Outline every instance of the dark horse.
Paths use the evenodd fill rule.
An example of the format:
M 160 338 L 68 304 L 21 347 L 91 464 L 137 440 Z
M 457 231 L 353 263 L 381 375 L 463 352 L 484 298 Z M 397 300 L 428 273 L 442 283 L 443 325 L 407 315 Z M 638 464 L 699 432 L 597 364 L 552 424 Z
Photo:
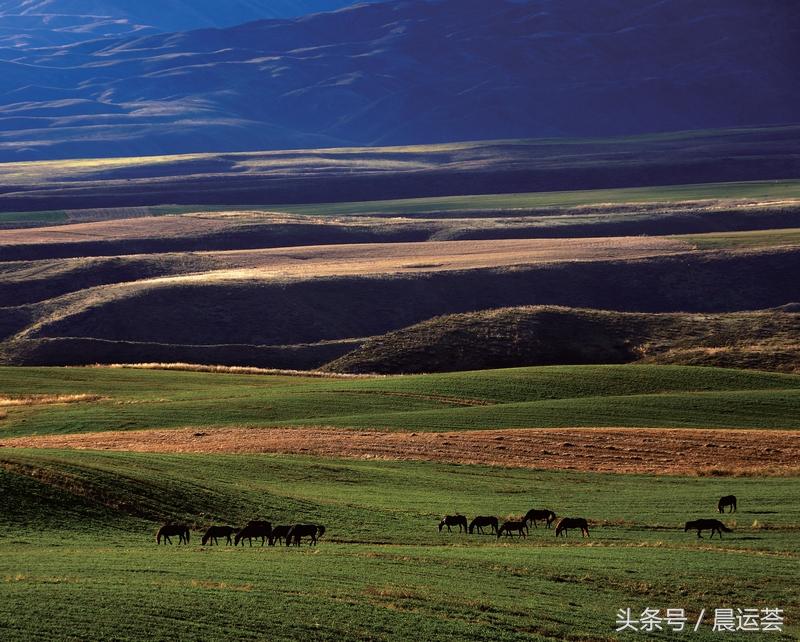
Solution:
M 502 524 L 497 533 L 498 540 L 504 532 L 508 536 L 512 536 L 512 532 L 517 532 L 520 537 L 527 537 L 527 526 L 525 521 L 507 521 Z
M 229 526 L 210 526 L 202 538 L 202 545 L 205 545 L 210 542 L 218 545 L 218 537 L 225 537 L 227 545 L 231 545 L 233 543 L 232 536 L 237 533 L 240 529 Z
M 499 522 L 497 518 L 493 516 L 477 516 L 470 522 L 468 531 L 471 535 L 476 527 L 479 533 L 483 534 L 483 527 L 491 527 L 490 533 L 497 533 L 499 526 Z
M 563 532 L 565 537 L 567 536 L 567 531 L 571 528 L 580 528 L 583 537 L 589 537 L 589 532 L 587 520 L 583 518 L 572 518 L 564 517 L 557 522 L 555 531 L 555 535 L 560 536 Z
M 527 523 L 532 522 L 535 528 L 538 528 L 537 521 L 542 519 L 546 524 L 549 529 L 556 518 L 556 515 L 553 511 L 545 509 L 540 510 L 532 509 L 526 513 L 524 520 Z
M 718 533 L 721 540 L 722 532 L 732 532 L 732 530 L 727 527 L 721 522 L 715 519 L 700 519 L 686 522 L 684 532 L 697 529 L 698 538 L 702 538 L 701 534 L 702 530 L 711 530 L 711 538 L 713 538 L 714 532 Z
M 467 518 L 462 515 L 448 515 L 443 517 L 438 526 L 438 530 L 441 532 L 444 526 L 447 526 L 448 532 L 452 532 L 450 526 L 459 526 L 459 532 L 468 532 L 468 527 Z
M 325 528 L 323 525 L 309 524 L 297 524 L 292 527 L 286 538 L 286 545 L 289 546 L 291 541 L 296 546 L 300 546 L 303 537 L 310 537 L 310 546 L 316 545 L 318 540 L 325 532 Z
M 276 540 L 280 544 L 282 540 L 286 540 L 286 544 L 289 545 L 289 536 L 292 529 L 292 525 L 276 525 L 272 530 L 269 539 L 269 545 L 271 546 L 275 545 Z
M 183 524 L 166 523 L 158 531 L 156 536 L 157 544 L 160 544 L 163 536 L 165 543 L 172 544 L 170 537 L 176 535 L 179 537 L 178 544 L 182 543 L 189 544 L 190 538 L 190 530 L 188 526 Z
M 234 541 L 234 545 L 238 545 L 241 540 L 243 546 L 246 538 L 252 547 L 252 540 L 260 538 L 264 546 L 265 542 L 271 535 L 272 530 L 270 522 L 266 521 L 252 520 L 236 534 Z
M 730 507 L 730 512 L 735 512 L 737 509 L 737 498 L 733 495 L 721 497 L 718 503 L 718 509 L 719 513 L 724 513 L 726 507 Z

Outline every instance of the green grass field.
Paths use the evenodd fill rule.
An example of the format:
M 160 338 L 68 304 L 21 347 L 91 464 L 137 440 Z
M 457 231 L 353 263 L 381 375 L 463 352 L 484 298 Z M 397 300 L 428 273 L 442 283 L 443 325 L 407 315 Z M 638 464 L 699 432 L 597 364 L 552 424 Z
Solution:
M 368 427 L 422 430 L 581 426 L 800 428 L 800 376 L 723 369 L 671 366 L 559 366 L 475 372 L 346 380 L 280 376 L 102 368 L 0 368 L 0 396 L 16 399 L 33 395 L 94 395 L 97 399 L 75 403 L 39 403 L 33 398 L 28 405 L 0 405 L 0 436 L 10 436 L 211 425 L 274 425 Z
M 797 479 L 647 477 L 505 469 L 437 464 L 338 461 L 278 456 L 197 456 L 1 450 L 0 455 L 0 505 L 5 519 L 0 539 L 0 626 L 5 640 L 58 639 L 376 639 L 598 640 L 631 639 L 614 633 L 617 608 L 685 608 L 694 619 L 702 608 L 777 607 L 787 610 L 786 640 L 797 638 L 800 507 L 796 502 Z M 325 523 L 328 530 L 317 549 L 201 547 L 197 530 L 189 547 L 157 547 L 152 536 L 161 519 L 186 519 L 198 528 L 213 522 L 240 523 L 256 516 L 282 523 L 303 520 Z M 591 539 L 558 539 L 541 527 L 525 541 L 497 541 L 495 537 L 437 533 L 436 524 L 442 513 L 515 515 L 535 506 L 548 506 L 560 514 L 582 515 L 593 521 Z M 715 499 L 733 491 L 740 499 L 739 513 L 722 517 L 735 530 L 720 540 L 699 539 L 680 528 L 685 519 L 716 516 Z M 717 640 L 708 623 L 692 639 Z M 665 632 L 645 639 L 672 638 Z
M 605 189 L 456 196 L 296 205 L 258 204 L 229 206 L 197 205 L 169 205 L 126 208 L 122 207 L 103 210 L 109 218 L 126 218 L 129 213 L 139 215 L 145 210 L 148 216 L 177 215 L 196 212 L 258 211 L 272 211 L 311 216 L 340 216 L 382 214 L 406 215 L 433 212 L 505 211 L 541 208 L 568 208 L 587 205 L 673 202 L 724 199 L 752 199 L 766 201 L 800 198 L 800 180 L 771 180 Z M 63 211 L 44 211 L 40 212 L 0 212 L 0 224 L 24 223 L 54 224 L 68 222 L 69 214 Z
M 60 211 L 43 211 L 41 212 L 0 212 L 0 225 L 6 224 L 31 223 L 37 223 L 43 225 L 66 223 L 69 217 L 66 212 Z
M 768 200 L 800 197 L 800 180 L 776 180 L 772 181 L 754 181 L 610 189 L 585 190 L 443 197 L 287 206 L 275 206 L 271 208 L 282 212 L 320 216 L 324 215 L 385 214 L 413 214 L 435 211 L 504 210 L 549 207 L 570 207 L 611 203 L 644 203 L 686 201 L 716 199 L 753 199 Z
M 714 233 L 693 235 L 681 235 L 673 237 L 692 244 L 701 250 L 732 249 L 742 249 L 800 245 L 800 229 L 772 229 L 741 232 Z

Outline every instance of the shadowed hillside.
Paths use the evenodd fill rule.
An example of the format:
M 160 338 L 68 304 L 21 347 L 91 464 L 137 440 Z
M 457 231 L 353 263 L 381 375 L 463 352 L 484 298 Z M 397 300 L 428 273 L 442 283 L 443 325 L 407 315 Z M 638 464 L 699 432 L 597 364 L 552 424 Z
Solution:
M 8 363 L 45 364 L 78 364 L 121 360 L 120 356 L 137 356 L 134 360 L 161 361 L 186 360 L 192 346 L 217 346 L 216 356 L 225 352 L 221 344 L 280 346 L 285 354 L 306 345 L 334 341 L 343 354 L 353 348 L 352 341 L 389 332 L 441 315 L 510 306 L 548 304 L 627 311 L 654 312 L 684 311 L 713 312 L 770 308 L 800 300 L 800 251 L 792 249 L 694 252 L 630 260 L 565 261 L 497 269 L 487 268 L 475 270 L 274 279 L 169 279 L 108 286 L 81 291 L 27 306 L 0 308 L 0 325 L 7 333 L 3 359 Z M 240 365 L 293 367 L 290 359 L 273 362 L 258 352 L 235 347 L 225 362 Z M 302 366 L 319 365 L 336 357 L 329 343 L 322 361 L 304 360 Z M 138 354 L 126 348 L 114 359 L 113 345 L 138 344 Z M 197 360 L 206 360 L 199 350 Z
M 800 315 L 792 312 L 772 311 L 724 314 L 642 314 L 541 306 L 503 309 L 438 317 L 414 326 L 366 341 L 362 347 L 325 366 L 333 372 L 390 374 L 458 371 L 538 365 L 619 363 L 638 362 L 739 367 L 800 373 Z

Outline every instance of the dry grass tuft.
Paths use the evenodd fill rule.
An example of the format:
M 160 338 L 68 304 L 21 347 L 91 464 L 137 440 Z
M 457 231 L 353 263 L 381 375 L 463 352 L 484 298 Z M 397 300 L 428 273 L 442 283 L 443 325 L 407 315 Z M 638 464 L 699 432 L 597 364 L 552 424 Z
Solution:
M 108 398 L 99 395 L 89 394 L 73 394 L 71 395 L 28 395 L 20 397 L 0 397 L 0 407 L 12 407 L 63 404 L 82 403 L 100 401 Z M 0 419 L 6 416 L 6 412 L 0 412 Z
M 160 370 L 181 371 L 247 375 L 273 375 L 336 379 L 363 379 L 382 378 L 381 375 L 347 374 L 318 371 L 309 371 L 282 369 L 270 369 L 253 367 L 193 364 L 187 363 L 154 363 L 118 364 L 104 365 L 99 363 L 91 367 L 104 368 Z

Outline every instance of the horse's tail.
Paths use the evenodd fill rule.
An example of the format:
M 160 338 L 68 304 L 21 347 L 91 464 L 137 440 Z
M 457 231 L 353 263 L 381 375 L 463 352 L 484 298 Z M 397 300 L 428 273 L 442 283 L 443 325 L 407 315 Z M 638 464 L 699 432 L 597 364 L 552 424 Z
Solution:
M 188 544 L 190 542 L 190 538 L 191 532 L 190 528 L 187 526 L 184 531 L 185 541 Z

